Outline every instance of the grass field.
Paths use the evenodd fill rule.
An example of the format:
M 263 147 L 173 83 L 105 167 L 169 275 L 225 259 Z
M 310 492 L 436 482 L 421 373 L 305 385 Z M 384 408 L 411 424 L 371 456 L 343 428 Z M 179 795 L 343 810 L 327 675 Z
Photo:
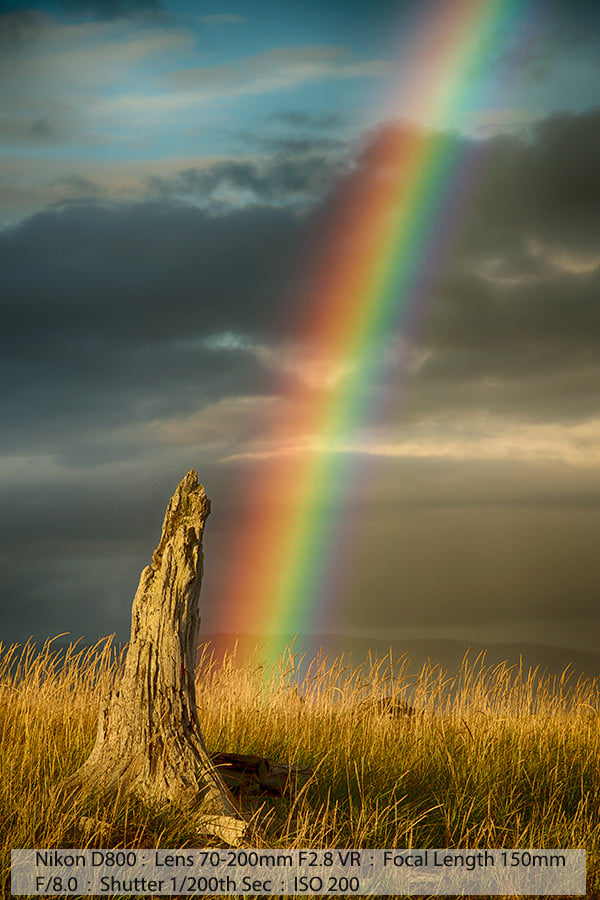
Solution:
M 412 674 L 405 660 L 352 666 L 342 658 L 314 663 L 301 686 L 296 684 L 292 649 L 269 677 L 256 660 L 243 664 L 232 655 L 217 669 L 205 655 L 198 672 L 197 697 L 200 720 L 209 752 L 256 753 L 277 762 L 297 763 L 314 770 L 291 798 L 253 798 L 264 846 L 295 848 L 586 848 L 588 853 L 588 897 L 600 896 L 600 693 L 596 682 L 539 676 L 501 666 L 487 669 L 482 659 L 466 662 L 454 679 L 433 667 Z M 151 809 L 132 801 L 84 803 L 76 808 L 52 796 L 51 787 L 83 762 L 92 747 L 100 698 L 112 682 L 118 664 L 108 639 L 90 650 L 57 652 L 48 643 L 41 652 L 29 647 L 0 648 L 0 820 L 2 889 L 8 897 L 11 848 L 138 847 L 186 848 L 211 846 L 211 839 L 197 836 L 181 811 Z M 419 714 L 393 717 L 382 711 L 376 701 L 391 694 L 410 703 Z M 86 832 L 82 817 L 93 824 Z

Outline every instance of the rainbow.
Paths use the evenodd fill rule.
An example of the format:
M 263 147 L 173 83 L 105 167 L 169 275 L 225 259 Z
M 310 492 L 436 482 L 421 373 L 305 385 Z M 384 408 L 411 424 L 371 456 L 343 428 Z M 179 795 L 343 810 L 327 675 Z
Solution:
M 523 33 L 525 5 L 519 0 L 439 0 L 414 26 L 413 53 L 430 53 L 430 76 L 410 90 L 410 104 L 436 132 L 400 125 L 383 129 L 374 150 L 348 184 L 329 225 L 303 301 L 303 321 L 295 323 L 296 347 L 309 348 L 315 359 L 325 363 L 329 377 L 320 386 L 298 379 L 276 386 L 285 398 L 286 414 L 281 416 L 257 458 L 256 470 L 249 486 L 241 528 L 229 551 L 229 571 L 216 602 L 220 609 L 218 631 L 252 636 L 270 634 L 269 663 L 282 651 L 276 636 L 320 630 L 331 615 L 343 581 L 342 557 L 336 542 L 336 508 L 351 493 L 356 455 L 351 452 L 356 431 L 369 423 L 390 334 L 410 335 L 428 302 L 427 287 L 450 246 L 476 175 L 456 153 L 457 142 L 442 136 L 477 99 L 472 92 L 473 68 L 480 64 L 481 45 L 488 47 L 498 34 Z M 400 83 L 393 89 L 406 106 L 406 90 Z M 488 85 L 485 100 L 497 85 Z

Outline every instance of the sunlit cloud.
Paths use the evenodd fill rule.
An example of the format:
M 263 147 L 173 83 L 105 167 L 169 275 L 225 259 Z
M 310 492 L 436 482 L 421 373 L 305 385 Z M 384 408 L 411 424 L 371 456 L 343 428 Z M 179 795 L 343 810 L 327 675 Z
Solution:
M 325 453 L 362 455 L 385 458 L 461 461 L 554 463 L 600 470 L 600 460 L 597 448 L 600 444 L 600 418 L 571 426 L 547 424 L 531 425 L 482 417 L 466 418 L 461 422 L 451 421 L 445 422 L 438 417 L 434 423 L 425 422 L 405 428 L 402 434 L 391 428 L 392 433 L 378 432 L 359 434 L 352 438 L 326 440 L 320 435 L 305 435 L 289 441 L 264 441 L 254 442 L 244 450 L 227 457 L 226 462 L 246 460 L 265 460 L 282 456 Z
M 277 412 L 277 399 L 271 396 L 250 396 L 225 397 L 188 415 L 154 420 L 137 427 L 130 434 L 136 441 L 142 438 L 152 444 L 167 446 L 196 446 L 204 453 L 209 452 L 219 454 L 229 451 L 232 446 L 248 443 L 256 438 L 256 434 L 273 425 L 273 420 Z
M 528 249 L 532 256 L 544 262 L 556 270 L 573 275 L 589 275 L 600 269 L 600 252 L 582 249 L 578 250 L 549 246 L 538 239 L 531 237 L 528 242 Z
M 203 341 L 204 346 L 211 350 L 237 351 L 248 354 L 268 369 L 274 370 L 291 377 L 311 388 L 328 390 L 336 386 L 356 368 L 350 361 L 340 362 L 299 343 L 285 342 L 276 346 L 270 346 L 234 332 L 223 332 L 212 336 Z
M 473 416 L 458 425 L 438 419 L 434 426 L 416 426 L 405 439 L 398 435 L 392 440 L 375 437 L 369 441 L 359 441 L 344 448 L 344 452 L 356 452 L 385 457 L 442 458 L 453 460 L 467 460 L 543 462 L 560 462 L 568 465 L 600 468 L 598 449 L 600 438 L 600 418 L 575 425 L 513 423 L 484 417 Z

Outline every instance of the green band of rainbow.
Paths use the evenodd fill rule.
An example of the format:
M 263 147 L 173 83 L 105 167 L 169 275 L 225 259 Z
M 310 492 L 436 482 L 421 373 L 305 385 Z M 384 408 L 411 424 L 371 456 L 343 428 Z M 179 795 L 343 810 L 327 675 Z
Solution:
M 271 445 L 288 448 L 258 464 L 248 495 L 248 515 L 230 551 L 230 571 L 219 602 L 222 610 L 220 631 L 254 635 L 269 632 L 275 635 L 268 652 L 272 661 L 281 650 L 276 635 L 313 631 L 330 606 L 341 561 L 334 551 L 338 502 L 352 492 L 356 472 L 352 454 L 338 452 L 351 444 L 354 431 L 368 422 L 388 336 L 402 331 L 419 306 L 429 302 L 422 289 L 465 213 L 465 199 L 477 173 L 465 171 L 464 159 L 457 157 L 457 142 L 441 134 L 400 126 L 388 128 L 341 202 L 311 287 L 300 339 L 347 373 L 333 388 L 317 390 L 299 386 L 285 393 L 289 417 L 271 434 Z M 430 6 L 415 35 L 415 46 L 428 47 L 435 38 L 435 60 L 428 83 L 418 85 L 419 105 L 425 120 L 438 129 L 451 127 L 459 115 L 478 101 L 473 89 L 473 72 L 480 64 L 481 48 L 520 31 L 533 15 L 533 4 L 515 0 L 443 0 Z M 487 98 L 499 85 L 489 84 Z M 398 93 L 413 88 L 397 84 Z

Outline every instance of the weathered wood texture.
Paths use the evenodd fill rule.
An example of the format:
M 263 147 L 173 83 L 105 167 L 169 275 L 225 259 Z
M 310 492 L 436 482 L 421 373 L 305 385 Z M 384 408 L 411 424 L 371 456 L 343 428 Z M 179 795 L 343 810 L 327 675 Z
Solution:
M 202 814 L 208 823 L 212 817 L 219 833 L 218 817 L 229 817 L 221 824 L 241 833 L 234 820 L 240 817 L 235 801 L 209 757 L 202 736 L 196 703 L 195 680 L 195 663 L 199 626 L 198 600 L 203 572 L 202 536 L 205 523 L 210 511 L 210 503 L 194 471 L 190 471 L 178 486 L 167 508 L 161 538 L 150 565 L 142 571 L 132 610 L 131 636 L 121 679 L 115 685 L 100 712 L 95 745 L 84 765 L 65 782 L 64 788 L 108 792 L 127 790 L 144 799 L 159 803 L 174 802 Z

